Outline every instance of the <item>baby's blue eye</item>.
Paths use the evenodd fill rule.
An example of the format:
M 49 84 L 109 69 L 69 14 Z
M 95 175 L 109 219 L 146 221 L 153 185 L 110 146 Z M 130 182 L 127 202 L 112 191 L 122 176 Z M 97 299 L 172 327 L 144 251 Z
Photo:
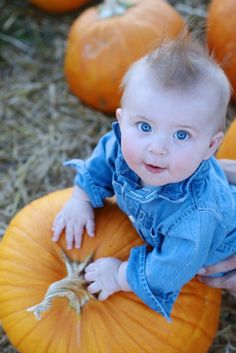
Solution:
M 139 122 L 137 125 L 139 130 L 143 132 L 151 132 L 152 130 L 151 125 L 149 123 L 143 122 Z
M 175 132 L 174 137 L 179 140 L 183 141 L 184 140 L 188 140 L 189 138 L 189 133 L 187 131 L 183 130 L 178 130 L 180 131 Z

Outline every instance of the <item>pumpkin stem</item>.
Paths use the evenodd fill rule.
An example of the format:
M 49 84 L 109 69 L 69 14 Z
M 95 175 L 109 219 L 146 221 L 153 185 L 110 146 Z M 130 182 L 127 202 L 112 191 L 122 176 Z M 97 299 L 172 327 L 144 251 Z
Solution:
M 99 9 L 99 17 L 100 19 L 109 18 L 114 16 L 118 16 L 124 14 L 127 10 L 129 8 L 135 5 L 135 3 L 131 1 L 127 0 L 104 0 L 103 4 L 102 4 L 98 7 Z
M 83 262 L 79 262 L 71 261 L 69 257 L 62 251 L 62 257 L 67 270 L 67 276 L 62 279 L 51 284 L 48 289 L 42 302 L 25 310 L 33 312 L 37 320 L 41 320 L 41 313 L 47 310 L 52 306 L 52 300 L 56 297 L 67 297 L 72 308 L 75 309 L 78 314 L 80 313 L 82 308 L 91 298 L 95 299 L 95 297 L 87 291 L 86 287 L 87 283 L 83 277 L 83 272 L 85 268 L 90 261 L 92 256 L 88 256 Z

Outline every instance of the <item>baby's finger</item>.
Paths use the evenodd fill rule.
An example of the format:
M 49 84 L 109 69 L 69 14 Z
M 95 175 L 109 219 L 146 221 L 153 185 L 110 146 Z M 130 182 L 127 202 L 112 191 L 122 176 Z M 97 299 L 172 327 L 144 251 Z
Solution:
M 93 218 L 92 218 L 88 219 L 88 220 L 86 224 L 86 228 L 87 232 L 90 237 L 94 237 L 95 233 L 95 223 Z
M 59 240 L 60 236 L 60 235 L 65 227 L 65 222 L 63 218 L 62 218 L 56 223 L 55 224 L 55 225 L 53 229 L 53 232 L 52 241 L 57 242 Z
M 85 280 L 91 282 L 91 281 L 95 281 L 97 279 L 97 275 L 96 272 L 92 271 L 90 272 L 86 272 L 84 276 Z
M 78 249 L 81 247 L 82 238 L 83 232 L 83 228 L 85 227 L 81 226 L 80 227 L 77 223 L 73 225 L 74 234 L 75 248 Z
M 63 218 L 64 219 L 62 211 L 60 211 L 56 216 L 53 223 L 52 228 L 53 231 L 54 229 L 58 223 L 62 222 Z
M 73 242 L 74 234 L 73 223 L 69 222 L 68 224 L 67 222 L 66 228 L 65 235 L 67 247 L 68 251 L 69 250 L 73 248 Z
M 91 294 L 93 294 L 99 292 L 102 288 L 100 284 L 101 283 L 95 282 L 94 282 L 88 286 L 87 289 Z
M 96 267 L 95 263 L 93 263 L 89 264 L 85 269 L 85 272 L 96 271 Z
M 98 297 L 98 299 L 101 301 L 105 301 L 109 296 L 109 294 L 104 288 L 100 293 Z

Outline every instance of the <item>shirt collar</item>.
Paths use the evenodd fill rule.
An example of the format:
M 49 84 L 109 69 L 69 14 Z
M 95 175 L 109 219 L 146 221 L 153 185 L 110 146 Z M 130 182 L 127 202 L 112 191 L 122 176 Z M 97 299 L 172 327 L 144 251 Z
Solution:
M 181 182 L 168 184 L 161 187 L 160 196 L 174 202 L 178 202 L 182 201 L 188 197 L 190 190 L 190 186 L 191 186 L 193 182 L 203 180 L 205 179 L 209 172 L 210 166 L 210 162 L 209 160 L 205 160 L 203 161 L 202 161 L 197 170 L 188 178 Z
M 119 144 L 121 144 L 121 134 L 119 124 L 118 122 L 113 122 L 112 124 L 112 128 L 114 132 L 116 138 Z
M 203 180 L 205 179 L 209 172 L 210 164 L 210 160 L 205 160 L 207 161 L 203 161 L 195 172 L 195 173 L 185 180 L 181 182 L 176 183 L 172 183 L 162 186 L 151 186 L 140 188 L 130 191 L 130 197 L 132 194 L 132 198 L 144 203 L 149 202 L 155 199 L 160 198 L 168 200 L 168 201 L 177 203 L 182 202 L 187 198 L 190 193 L 190 188 L 193 182 Z

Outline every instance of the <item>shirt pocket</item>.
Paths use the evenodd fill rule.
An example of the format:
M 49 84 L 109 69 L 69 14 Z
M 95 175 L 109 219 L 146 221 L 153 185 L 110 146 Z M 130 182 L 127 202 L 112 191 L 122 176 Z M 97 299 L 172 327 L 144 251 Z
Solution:
M 160 246 L 162 237 L 155 226 L 153 217 L 147 214 L 144 210 L 140 210 L 137 219 L 137 224 L 139 232 L 140 233 L 142 238 L 149 244 L 154 247 L 158 247 Z
M 157 249 L 159 250 L 161 249 L 161 245 L 163 241 L 164 237 L 164 235 L 157 230 L 158 229 L 152 226 L 150 230 L 150 237 L 152 241 L 152 242 Z

